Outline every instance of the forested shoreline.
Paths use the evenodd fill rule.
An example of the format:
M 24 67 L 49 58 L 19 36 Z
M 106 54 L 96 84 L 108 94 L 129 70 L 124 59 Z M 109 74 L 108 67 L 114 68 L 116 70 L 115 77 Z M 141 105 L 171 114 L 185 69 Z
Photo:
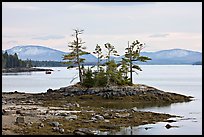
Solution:
M 31 60 L 28 60 L 24 61 L 18 58 L 18 55 L 15 53 L 14 55 L 10 54 L 6 53 L 8 52 L 3 53 L 2 51 L 2 69 L 15 68 L 29 68 L 33 67 Z

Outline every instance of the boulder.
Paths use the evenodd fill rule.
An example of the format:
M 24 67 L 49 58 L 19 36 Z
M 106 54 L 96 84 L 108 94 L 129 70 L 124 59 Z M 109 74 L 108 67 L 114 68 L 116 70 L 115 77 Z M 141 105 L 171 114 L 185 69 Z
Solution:
M 50 125 L 54 127 L 56 127 L 60 126 L 59 122 L 50 122 Z
M 77 119 L 77 115 L 69 115 L 71 116 L 66 116 L 65 119 L 68 120 L 76 120 Z
M 98 120 L 104 120 L 104 117 L 100 115 L 95 115 L 94 117 Z
M 94 133 L 91 129 L 85 128 L 81 128 L 74 130 L 73 134 L 74 132 L 74 135 L 94 135 Z
M 60 128 L 59 131 L 62 135 L 64 133 L 64 129 L 62 128 Z
M 16 124 L 26 123 L 25 122 L 25 118 L 21 116 L 19 117 L 17 117 L 16 120 Z
M 44 127 L 45 125 L 42 123 L 39 124 L 40 127 Z
M 6 112 L 3 108 L 2 111 L 2 115 L 5 115 Z
M 54 132 L 58 132 L 60 128 L 58 127 L 54 127 L 52 129 Z
M 133 107 L 131 110 L 134 112 L 138 111 L 137 110 L 137 107 Z
M 52 89 L 48 89 L 47 92 L 48 93 L 52 93 L 54 91 Z
M 22 113 L 21 110 L 16 110 L 16 114 L 21 114 Z
M 122 114 L 116 113 L 116 117 L 119 118 L 127 118 L 131 116 L 129 115 L 131 114 L 127 113 Z

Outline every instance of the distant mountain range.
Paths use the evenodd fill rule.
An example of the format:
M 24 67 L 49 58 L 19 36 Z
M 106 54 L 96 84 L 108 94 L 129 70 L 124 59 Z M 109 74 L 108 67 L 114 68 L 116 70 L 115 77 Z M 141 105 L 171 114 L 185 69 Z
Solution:
M 140 64 L 192 64 L 196 62 L 202 62 L 202 53 L 200 52 L 193 51 L 182 49 L 170 49 L 168 50 L 163 50 L 155 52 L 141 52 L 141 55 L 150 57 L 152 60 L 142 63 L 137 63 Z M 37 61 L 62 61 L 63 57 L 63 55 L 68 54 L 68 52 L 63 52 L 59 50 L 54 49 L 43 46 L 29 45 L 25 46 L 17 46 L 7 50 L 8 54 L 12 54 L 17 53 L 20 59 L 24 60 L 29 59 Z M 95 63 L 97 62 L 97 58 L 93 55 L 92 54 L 89 54 L 81 56 L 86 59 L 85 62 L 86 63 Z M 123 56 L 113 58 L 117 61 L 119 61 L 121 60 Z
M 26 46 L 17 46 L 10 49 L 6 50 L 8 54 L 12 54 L 17 53 L 18 57 L 23 60 L 32 59 L 30 60 L 39 61 L 63 61 L 63 55 L 68 54 L 68 52 L 65 52 L 58 50 L 50 48 L 43 46 L 30 45 Z M 97 59 L 94 55 L 90 54 L 86 55 L 81 56 L 81 57 L 86 59 L 86 62 L 96 62 L 97 60 Z

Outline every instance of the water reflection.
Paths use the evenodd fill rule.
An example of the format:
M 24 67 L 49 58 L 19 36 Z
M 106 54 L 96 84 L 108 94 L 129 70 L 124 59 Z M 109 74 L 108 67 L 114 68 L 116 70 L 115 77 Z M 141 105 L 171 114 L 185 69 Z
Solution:
M 32 75 L 32 72 L 19 72 L 17 73 L 2 73 L 2 76 L 10 76 L 17 75 L 15 76 L 20 75 Z

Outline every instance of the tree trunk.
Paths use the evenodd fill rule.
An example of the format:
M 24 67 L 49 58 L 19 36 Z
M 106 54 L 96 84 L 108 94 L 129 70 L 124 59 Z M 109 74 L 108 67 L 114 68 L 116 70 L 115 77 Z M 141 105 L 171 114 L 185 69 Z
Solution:
M 83 83 L 82 74 L 81 67 L 80 66 L 79 53 L 79 45 L 78 36 L 78 32 L 76 32 L 76 44 L 77 52 L 76 50 L 77 54 L 77 63 L 79 70 L 79 75 L 80 83 Z
M 130 80 L 131 84 L 133 84 L 133 80 L 132 71 L 132 60 L 130 63 Z
M 132 50 L 131 47 L 129 45 L 129 40 L 128 42 L 128 47 L 130 55 L 130 59 L 129 57 L 130 61 L 130 83 L 133 84 L 133 80 L 132 71 L 132 52 L 133 48 Z

